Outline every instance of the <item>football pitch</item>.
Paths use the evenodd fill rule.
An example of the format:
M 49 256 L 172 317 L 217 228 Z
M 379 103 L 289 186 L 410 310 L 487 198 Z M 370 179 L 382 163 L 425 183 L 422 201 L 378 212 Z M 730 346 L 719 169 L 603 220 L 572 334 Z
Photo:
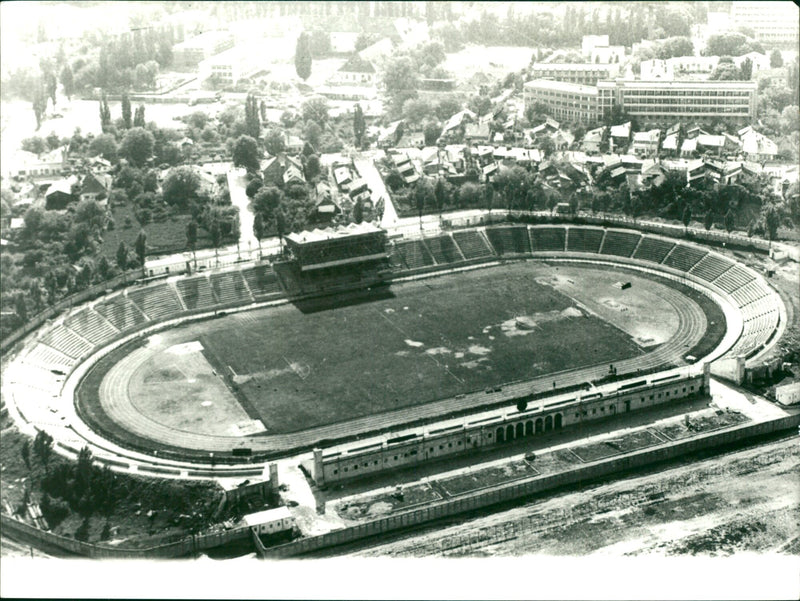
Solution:
M 246 312 L 183 327 L 167 333 L 171 344 L 198 339 L 214 369 L 230 376 L 239 399 L 250 416 L 261 420 L 269 433 L 290 432 L 425 403 L 510 382 L 581 367 L 624 360 L 646 352 L 629 335 L 589 311 L 565 293 L 535 280 L 549 269 L 520 263 L 393 285 L 393 297 L 362 304 L 303 314 L 293 304 Z M 610 288 L 620 275 L 610 272 L 593 278 L 592 285 Z

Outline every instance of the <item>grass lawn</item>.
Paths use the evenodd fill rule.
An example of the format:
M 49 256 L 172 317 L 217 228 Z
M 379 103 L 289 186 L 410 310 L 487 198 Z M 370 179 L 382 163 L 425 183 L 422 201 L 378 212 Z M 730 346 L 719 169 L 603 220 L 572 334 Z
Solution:
M 304 314 L 292 305 L 250 312 L 185 327 L 180 332 L 180 340 L 200 340 L 217 369 L 233 368 L 239 389 L 271 433 L 295 431 L 449 397 L 495 385 L 568 369 L 631 358 L 643 352 L 627 335 L 598 318 L 578 314 L 570 297 L 535 282 L 528 267 L 521 263 L 393 286 L 394 297 L 369 303 Z M 508 329 L 516 316 L 536 316 L 537 326 L 527 331 Z
M 188 250 L 186 243 L 186 225 L 191 219 L 191 214 L 181 214 L 172 216 L 161 222 L 151 222 L 142 228 L 136 219 L 132 207 L 127 204 L 123 206 L 114 206 L 111 211 L 116 229 L 103 232 L 103 241 L 99 249 L 99 255 L 104 255 L 113 264 L 116 260 L 116 254 L 120 241 L 124 242 L 131 256 L 135 256 L 134 251 L 135 241 L 143 228 L 147 237 L 147 254 L 152 255 L 176 253 Z M 212 246 L 210 235 L 203 228 L 199 228 L 196 249 L 207 248 Z M 125 223 L 126 218 L 130 218 L 131 226 L 126 228 Z M 227 244 L 228 240 L 222 243 Z
M 747 416 L 736 411 L 717 413 L 712 411 L 708 411 L 698 416 L 697 414 L 690 414 L 690 420 L 691 428 L 687 428 L 685 421 L 677 422 L 655 428 L 659 433 L 670 439 L 675 440 L 694 436 L 700 433 L 711 431 L 725 427 L 740 424 L 751 420 Z

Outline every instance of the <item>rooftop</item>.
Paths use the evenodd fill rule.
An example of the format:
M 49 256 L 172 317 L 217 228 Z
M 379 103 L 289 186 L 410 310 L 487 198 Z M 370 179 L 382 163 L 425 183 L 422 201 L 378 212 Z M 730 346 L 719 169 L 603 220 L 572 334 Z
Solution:
M 524 84 L 524 87 L 530 89 L 546 89 L 578 94 L 593 95 L 597 95 L 598 91 L 597 87 L 580 84 L 544 79 L 535 79 Z
M 360 235 L 383 232 L 382 229 L 363 221 L 361 224 L 352 223 L 347 226 L 343 226 L 327 228 L 323 230 L 317 229 L 310 231 L 305 231 L 298 233 L 292 233 L 286 236 L 287 239 L 297 244 L 310 243 L 349 237 L 350 236 Z

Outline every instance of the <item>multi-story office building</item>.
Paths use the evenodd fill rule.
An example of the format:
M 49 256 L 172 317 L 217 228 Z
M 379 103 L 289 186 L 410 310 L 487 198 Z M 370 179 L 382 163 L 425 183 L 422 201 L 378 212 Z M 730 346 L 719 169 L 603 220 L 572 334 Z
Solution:
M 709 122 L 717 118 L 732 124 L 749 124 L 756 116 L 757 94 L 757 83 L 749 81 L 662 81 L 624 80 L 618 79 L 613 82 L 599 82 L 598 86 L 601 105 L 606 106 L 608 97 L 614 98 L 612 104 L 620 104 L 629 115 L 637 118 L 641 125 L 669 125 L 677 121 Z
M 541 63 L 537 62 L 531 67 L 530 72 L 532 79 L 546 79 L 586 85 L 595 85 L 600 80 L 617 77 L 619 73 L 619 64 L 571 63 Z
M 234 43 L 232 35 L 227 31 L 208 31 L 178 44 L 173 47 L 173 61 L 176 69 L 197 67 L 202 61 L 233 47 Z
M 733 1 L 731 8 L 731 21 L 734 28 L 745 27 L 753 29 L 757 40 L 766 44 L 796 49 L 800 39 L 800 10 L 796 4 L 790 1 Z
M 609 80 L 598 82 L 596 86 L 590 86 L 540 79 L 525 83 L 524 96 L 526 108 L 538 102 L 547 106 L 553 117 L 559 120 L 596 123 L 602 120 L 604 114 L 618 104 L 630 115 L 638 119 L 640 126 L 667 126 L 677 121 L 709 122 L 715 119 L 720 119 L 729 123 L 746 125 L 756 117 L 756 82 L 722 81 Z
M 603 116 L 603 112 L 598 102 L 598 87 L 560 81 L 540 79 L 524 83 L 524 100 L 526 108 L 540 102 L 547 106 L 552 116 L 558 121 L 577 121 L 587 123 L 594 123 L 600 121 Z

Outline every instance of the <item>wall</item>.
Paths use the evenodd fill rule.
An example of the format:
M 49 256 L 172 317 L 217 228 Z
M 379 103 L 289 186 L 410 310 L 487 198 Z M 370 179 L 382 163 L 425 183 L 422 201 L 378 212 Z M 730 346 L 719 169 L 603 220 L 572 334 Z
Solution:
M 796 382 L 776 387 L 775 392 L 777 401 L 784 405 L 788 405 L 800 403 L 800 382 Z
M 431 430 L 410 435 L 393 443 L 391 439 L 347 452 L 334 452 L 323 456 L 321 475 L 317 463 L 312 464 L 312 476 L 317 483 L 329 483 L 342 481 L 394 468 L 416 464 L 505 442 L 509 440 L 535 435 L 633 410 L 648 408 L 663 403 L 691 397 L 708 391 L 704 374 L 677 377 L 667 382 L 655 382 L 661 375 L 657 374 L 649 378 L 641 378 L 642 382 L 647 381 L 647 385 L 630 390 L 601 395 L 597 398 L 580 399 L 576 397 L 553 404 L 543 410 L 545 400 L 532 400 L 529 405 L 537 405 L 523 412 L 513 410 L 504 415 L 468 422 L 448 428 L 444 431 Z M 637 379 L 631 378 L 620 384 L 629 386 Z M 505 402 L 511 406 L 516 400 L 511 399 Z
M 701 435 L 686 441 L 677 441 L 614 458 L 583 465 L 571 470 L 557 474 L 533 478 L 526 481 L 464 495 L 449 500 L 431 504 L 419 509 L 390 516 L 314 537 L 308 537 L 286 544 L 263 550 L 263 556 L 271 558 L 290 557 L 376 535 L 508 501 L 555 488 L 587 481 L 657 462 L 669 460 L 689 453 L 737 442 L 749 438 L 796 427 L 800 422 L 800 414 L 757 424 L 748 424 L 720 431 Z

